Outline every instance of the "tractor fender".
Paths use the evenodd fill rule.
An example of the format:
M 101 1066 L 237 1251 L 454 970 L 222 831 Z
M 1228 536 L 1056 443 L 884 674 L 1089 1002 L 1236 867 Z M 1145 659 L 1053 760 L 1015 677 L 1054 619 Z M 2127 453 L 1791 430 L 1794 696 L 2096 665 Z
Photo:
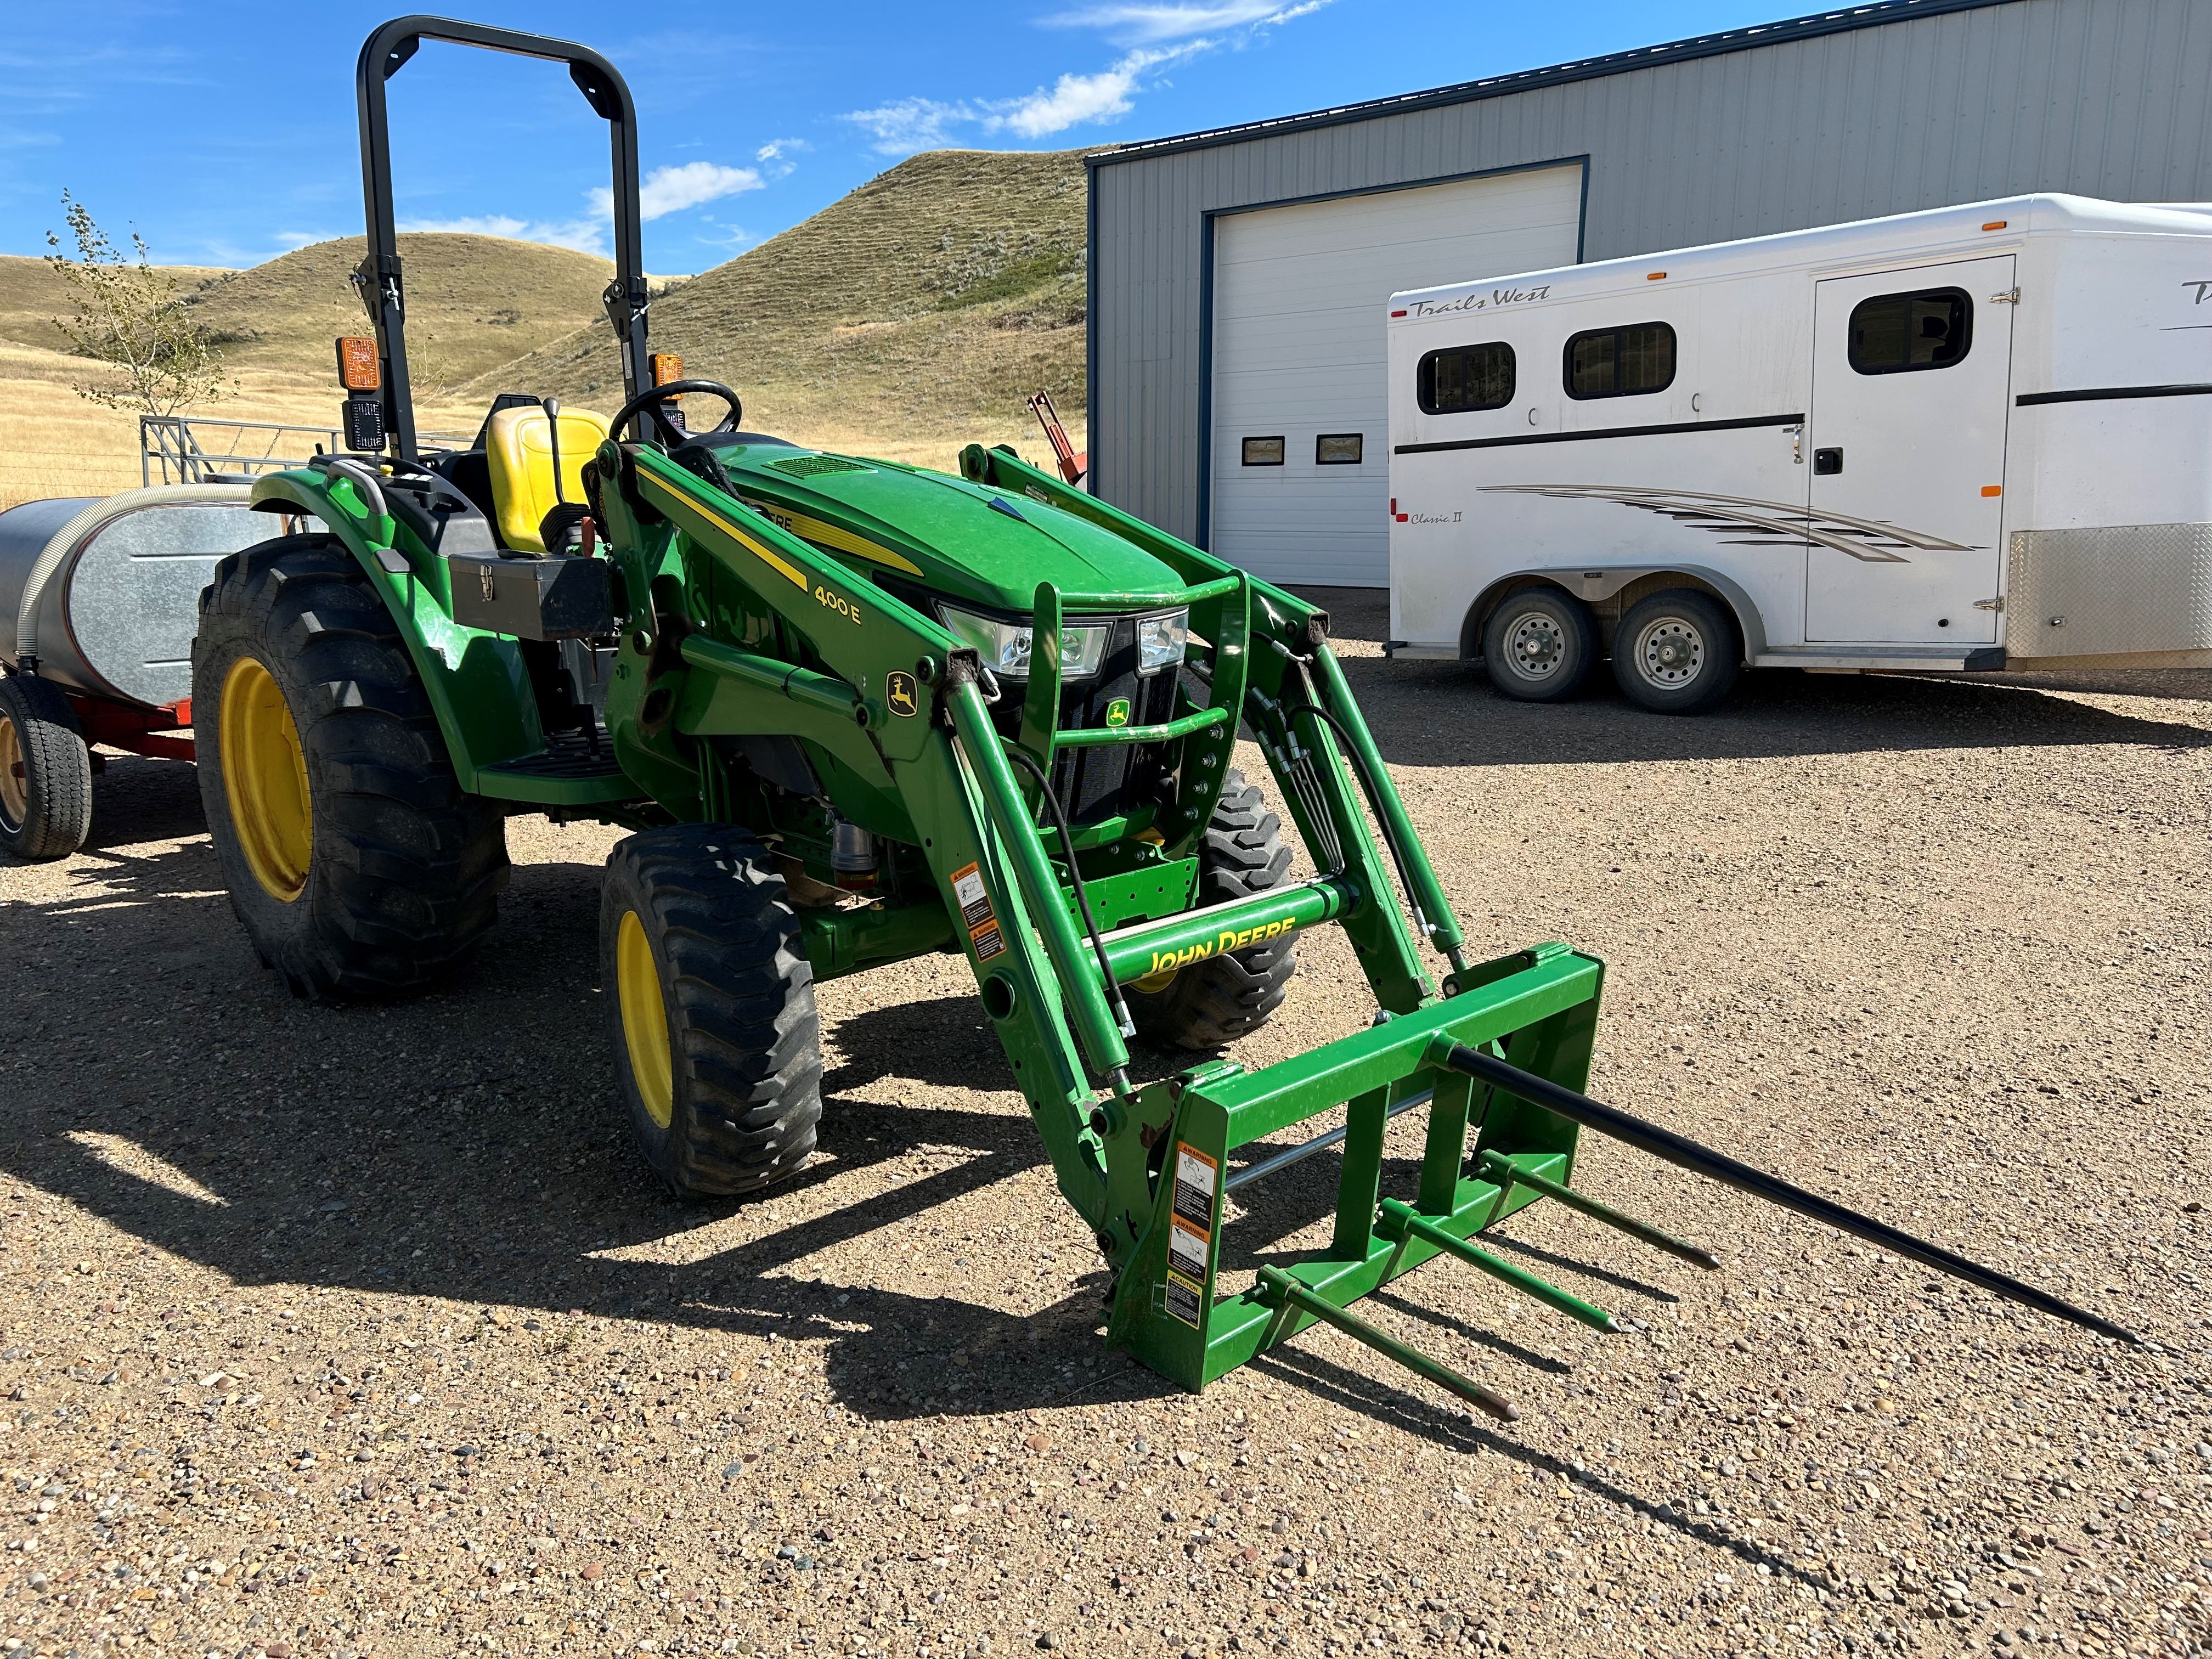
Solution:
M 369 586 L 382 601 L 410 655 L 434 714 L 459 786 L 479 793 L 477 773 L 486 766 L 538 753 L 545 746 L 533 688 L 517 641 L 456 624 L 450 616 L 450 588 L 443 560 L 426 550 L 412 550 L 399 542 L 400 528 L 392 519 L 376 520 L 348 485 L 342 494 L 327 475 L 304 470 L 264 475 L 252 487 L 252 510 L 315 519 L 351 553 Z

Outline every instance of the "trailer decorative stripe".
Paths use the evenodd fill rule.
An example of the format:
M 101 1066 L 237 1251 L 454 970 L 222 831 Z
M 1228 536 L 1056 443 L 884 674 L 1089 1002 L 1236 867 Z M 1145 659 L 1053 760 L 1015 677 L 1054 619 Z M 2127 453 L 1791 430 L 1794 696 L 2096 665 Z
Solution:
M 1807 418 L 1802 412 L 1732 419 L 1664 423 L 1583 431 L 1542 433 L 1395 445 L 1393 453 L 1407 454 L 1676 434 L 1801 425 Z
M 1932 551 L 1975 550 L 1965 545 L 1889 523 L 1829 512 L 1814 511 L 1802 505 L 1654 487 L 1588 484 L 1482 485 L 1484 493 L 1520 493 L 1555 498 L 1605 501 L 1657 514 L 1738 544 L 1800 546 L 1813 543 L 1866 562 L 1911 562 L 1898 549 Z

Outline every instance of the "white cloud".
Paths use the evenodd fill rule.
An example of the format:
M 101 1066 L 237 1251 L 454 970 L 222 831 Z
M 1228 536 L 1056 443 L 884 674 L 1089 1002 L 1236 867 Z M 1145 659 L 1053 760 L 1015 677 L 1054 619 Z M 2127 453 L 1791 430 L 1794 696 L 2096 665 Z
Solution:
M 1035 140 L 1126 115 L 1155 73 L 1182 60 L 1224 47 L 1241 48 L 1267 28 L 1319 11 L 1329 0 L 1162 0 L 1157 4 L 1109 0 L 1104 3 L 1064 12 L 1041 20 L 1047 27 L 1096 28 L 1130 44 L 1133 48 L 1103 70 L 1064 73 L 1051 85 L 1015 99 L 947 101 L 917 96 L 842 117 L 872 132 L 876 151 L 894 156 L 954 144 L 957 129 L 971 126 Z
M 550 244 L 605 257 L 610 236 L 610 222 L 594 217 L 561 223 L 532 221 L 503 215 L 485 215 L 438 220 L 417 220 L 401 222 L 398 228 L 402 233 L 441 232 L 477 234 Z
M 640 208 L 641 217 L 648 222 L 680 211 L 763 187 L 764 181 L 757 168 L 735 167 L 699 160 L 679 166 L 658 167 L 645 178 L 641 187 Z M 594 206 L 606 193 L 594 191 Z
M 795 137 L 782 137 L 771 140 L 759 147 L 756 153 L 756 160 L 763 165 L 769 177 L 778 180 L 788 176 L 797 168 L 796 156 L 811 150 L 811 146 L 802 139 Z
M 955 142 L 951 128 L 976 121 L 978 113 L 965 104 L 946 103 L 916 96 L 873 109 L 848 112 L 840 118 L 866 128 L 875 136 L 874 150 L 885 155 L 902 155 L 925 149 L 948 146 Z
M 1213 0 L 1213 3 L 1106 3 L 1059 14 L 1040 20 L 1046 27 L 1097 29 L 1121 40 L 1140 44 L 1174 40 L 1241 27 L 1265 27 L 1316 11 L 1328 0 L 1310 0 L 1285 7 L 1279 0 Z

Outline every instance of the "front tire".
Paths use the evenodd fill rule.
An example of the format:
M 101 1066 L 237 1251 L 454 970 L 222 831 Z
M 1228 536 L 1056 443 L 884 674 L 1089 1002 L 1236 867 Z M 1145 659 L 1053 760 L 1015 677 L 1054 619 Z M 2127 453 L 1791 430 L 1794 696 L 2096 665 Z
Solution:
M 752 1193 L 796 1174 L 813 1151 L 822 1109 L 820 1029 L 810 963 L 803 950 L 799 922 L 769 849 L 748 832 L 726 825 L 691 825 L 647 830 L 619 842 L 609 857 L 600 921 L 601 981 L 623 1095 L 635 1138 L 649 1164 L 681 1196 L 724 1196 Z
M 1295 933 L 1285 933 L 1278 940 L 1205 959 L 1152 980 L 1139 980 L 1124 988 L 1132 1018 L 1146 1038 L 1168 1047 L 1189 1050 L 1215 1050 L 1261 1026 L 1284 1000 L 1296 969 Z M 1291 858 L 1277 815 L 1267 808 L 1261 791 L 1232 768 L 1199 848 L 1199 903 L 1214 906 L 1273 889 L 1286 877 Z
M 79 850 L 89 835 L 92 809 L 91 758 L 66 696 L 51 683 L 30 675 L 0 679 L 0 848 L 25 862 L 58 860 Z
M 1550 587 L 1531 587 L 1509 594 L 1492 612 L 1484 629 L 1484 665 L 1493 687 L 1502 695 L 1517 701 L 1554 702 L 1571 697 L 1586 682 L 1598 654 L 1596 629 L 1589 607 L 1560 590 Z
M 235 911 L 258 953 L 297 995 L 316 1000 L 385 998 L 415 992 L 448 973 L 469 955 L 496 918 L 496 894 L 509 873 L 502 817 L 492 803 L 460 789 L 428 698 L 392 618 L 344 546 L 329 535 L 301 535 L 269 541 L 223 559 L 204 595 L 193 654 L 193 708 L 200 790 L 207 822 Z
M 1741 671 L 1741 652 L 1734 620 L 1719 603 L 1697 590 L 1680 589 L 1655 593 L 1639 601 L 1622 617 L 1613 639 L 1613 675 L 1626 697 L 1649 711 L 1673 714 L 1699 714 L 1718 703 L 1734 686 Z

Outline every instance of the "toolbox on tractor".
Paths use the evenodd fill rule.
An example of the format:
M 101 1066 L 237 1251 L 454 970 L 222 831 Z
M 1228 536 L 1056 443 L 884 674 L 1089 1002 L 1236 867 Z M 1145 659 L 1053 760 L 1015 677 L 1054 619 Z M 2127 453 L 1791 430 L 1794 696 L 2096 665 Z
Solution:
M 811 450 L 744 428 L 738 394 L 649 352 L 639 243 L 635 114 L 619 74 L 582 46 L 419 16 L 384 25 L 363 48 L 360 88 L 370 244 L 359 278 L 376 343 L 341 351 L 358 425 L 387 444 L 260 480 L 254 505 L 318 525 L 226 558 L 204 599 L 193 680 L 210 822 L 237 910 L 264 958 L 305 996 L 378 996 L 417 990 L 464 959 L 493 923 L 510 811 L 604 818 L 635 830 L 610 856 L 599 929 L 613 1067 L 641 1151 L 680 1193 L 756 1192 L 804 1164 L 823 1105 L 816 981 L 930 951 L 963 954 L 1055 1173 L 1109 1270 L 1109 1340 L 1191 1389 L 1324 1322 L 1495 1414 L 1509 1402 L 1351 1311 L 1362 1297 L 1443 1255 L 1601 1331 L 1613 1316 L 1484 1246 L 1486 1228 L 1545 1199 L 1705 1267 L 1716 1258 L 1576 1188 L 1577 1135 L 1587 1127 L 2112 1337 L 2119 1327 L 1587 1097 L 1603 964 L 1557 943 L 1486 963 L 1470 960 L 1460 927 L 1345 679 L 1322 611 L 1000 450 L 970 445 L 952 473 Z M 563 64 L 613 136 L 617 272 L 605 301 L 622 347 L 626 401 L 606 418 L 513 393 L 470 451 L 420 451 L 407 390 L 404 267 L 394 240 L 382 88 L 426 40 L 485 46 Z M 1325 924 L 1346 934 L 1376 1005 L 1368 1028 L 1258 1070 L 1219 1057 L 1286 995 L 1302 931 Z M 1327 1148 L 1341 1148 L 1328 1244 L 1225 1285 L 1223 1237 L 1232 1192 Z M 1416 1111 L 1427 1126 L 1417 1181 L 1385 1191 L 1383 1138 L 1393 1118 Z M 1279 817 L 1232 763 L 1240 731 L 1255 741 L 1311 869 L 1295 878 Z M 1131 1041 L 1203 1055 L 1161 1081 L 1132 1079 Z M 1343 1125 L 1255 1159 L 1249 1150 L 1342 1109 Z M 678 403 L 720 404 L 717 424 L 695 430 Z

